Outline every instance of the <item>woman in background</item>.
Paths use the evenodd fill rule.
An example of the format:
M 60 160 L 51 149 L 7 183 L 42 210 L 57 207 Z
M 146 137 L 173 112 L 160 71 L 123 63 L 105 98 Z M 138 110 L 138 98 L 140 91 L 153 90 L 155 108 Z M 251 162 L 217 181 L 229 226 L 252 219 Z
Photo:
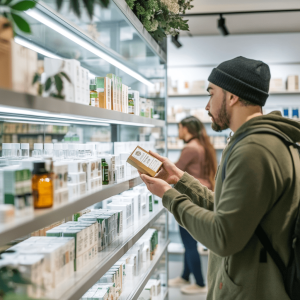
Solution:
M 176 165 L 180 169 L 190 174 L 200 181 L 200 183 L 212 190 L 214 189 L 215 181 L 214 180 L 217 168 L 217 162 L 214 148 L 210 141 L 203 124 L 198 118 L 191 116 L 182 120 L 179 124 L 179 138 L 185 141 L 186 144 Z M 201 266 L 200 256 L 197 249 L 197 243 L 184 227 L 179 226 L 180 233 L 185 250 L 184 263 L 184 268 L 182 276 L 169 280 L 169 286 L 174 287 L 182 287 L 180 292 L 187 294 L 197 294 L 206 293 L 207 291 L 202 273 Z M 189 279 L 191 272 L 194 276 L 197 284 L 190 284 Z

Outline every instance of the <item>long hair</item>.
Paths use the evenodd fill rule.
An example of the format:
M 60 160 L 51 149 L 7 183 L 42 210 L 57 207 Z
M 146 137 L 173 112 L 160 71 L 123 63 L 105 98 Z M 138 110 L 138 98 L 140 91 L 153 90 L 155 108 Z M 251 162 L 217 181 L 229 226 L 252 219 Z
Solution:
M 204 170 L 203 170 L 205 178 L 208 178 L 213 190 L 215 185 L 215 176 L 217 169 L 217 164 L 215 150 L 213 146 L 202 122 L 197 118 L 193 116 L 189 116 L 181 120 L 180 124 L 184 127 L 186 127 L 189 133 L 194 137 L 198 139 L 200 143 L 205 149 L 205 159 Z

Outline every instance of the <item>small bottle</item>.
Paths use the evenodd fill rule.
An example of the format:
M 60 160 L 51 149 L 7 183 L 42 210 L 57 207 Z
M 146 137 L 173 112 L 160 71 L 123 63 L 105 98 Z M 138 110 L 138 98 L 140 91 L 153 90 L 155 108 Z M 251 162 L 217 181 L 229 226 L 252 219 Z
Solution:
M 86 153 L 86 157 L 89 158 L 94 157 L 94 152 L 95 146 L 92 142 L 91 144 L 87 144 L 85 145 L 86 149 L 85 151 Z
M 77 158 L 82 159 L 86 158 L 86 145 L 84 144 L 77 144 Z
M 43 152 L 43 144 L 41 143 L 34 143 L 34 149 L 32 153 L 32 156 L 36 158 L 42 158 Z
M 108 185 L 109 183 L 109 171 L 108 169 L 109 167 L 105 160 L 105 159 L 100 160 L 102 161 L 102 184 L 104 185 Z
M 21 143 L 21 157 L 24 159 L 29 158 L 29 143 Z
M 46 170 L 45 166 L 45 162 L 36 162 L 33 169 L 32 176 L 32 191 L 34 204 L 34 208 L 48 208 L 53 206 L 53 184 L 51 174 Z
M 98 107 L 102 108 L 106 108 L 105 97 L 105 89 L 104 87 L 105 83 L 104 78 L 97 78 L 97 85 L 98 101 L 98 106 L 96 105 Z
M 11 158 L 12 152 L 12 144 L 10 143 L 2 143 L 2 157 L 5 158 Z
M 68 153 L 67 158 L 70 159 L 77 159 L 77 144 L 69 143 L 68 146 Z
M 11 159 L 20 159 L 21 154 L 20 143 L 12 143 L 12 150 Z
M 89 105 L 91 106 L 95 106 L 99 107 L 99 103 L 97 90 L 96 88 L 95 79 L 91 79 L 90 82 L 90 101 Z
M 53 157 L 53 143 L 45 143 L 44 146 L 44 156 L 47 157 Z
M 134 93 L 130 91 L 128 93 L 128 114 L 134 114 Z
M 62 143 L 62 146 L 64 159 L 67 159 L 68 155 L 68 143 Z
M 53 148 L 54 149 L 53 152 L 53 159 L 58 160 L 60 160 L 64 158 L 63 145 L 62 143 L 54 143 Z

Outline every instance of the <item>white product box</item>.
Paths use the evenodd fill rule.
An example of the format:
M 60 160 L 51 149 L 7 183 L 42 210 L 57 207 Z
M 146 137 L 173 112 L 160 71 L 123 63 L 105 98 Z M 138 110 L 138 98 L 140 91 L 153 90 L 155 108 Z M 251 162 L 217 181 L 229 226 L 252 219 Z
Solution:
M 135 221 L 139 220 L 141 217 L 141 193 L 140 195 L 139 191 L 133 190 L 131 191 L 126 191 L 121 194 L 122 196 L 127 197 L 131 197 L 133 198 L 134 206 L 134 217 Z

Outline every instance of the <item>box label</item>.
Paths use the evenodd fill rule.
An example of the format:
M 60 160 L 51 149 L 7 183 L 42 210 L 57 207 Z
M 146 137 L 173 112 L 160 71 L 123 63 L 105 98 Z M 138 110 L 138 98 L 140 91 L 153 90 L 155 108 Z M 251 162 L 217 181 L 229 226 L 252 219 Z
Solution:
M 138 148 L 137 148 L 132 155 L 132 156 L 146 166 L 152 170 L 156 172 L 160 166 L 161 164 L 161 162 L 154 157 L 150 155 Z

